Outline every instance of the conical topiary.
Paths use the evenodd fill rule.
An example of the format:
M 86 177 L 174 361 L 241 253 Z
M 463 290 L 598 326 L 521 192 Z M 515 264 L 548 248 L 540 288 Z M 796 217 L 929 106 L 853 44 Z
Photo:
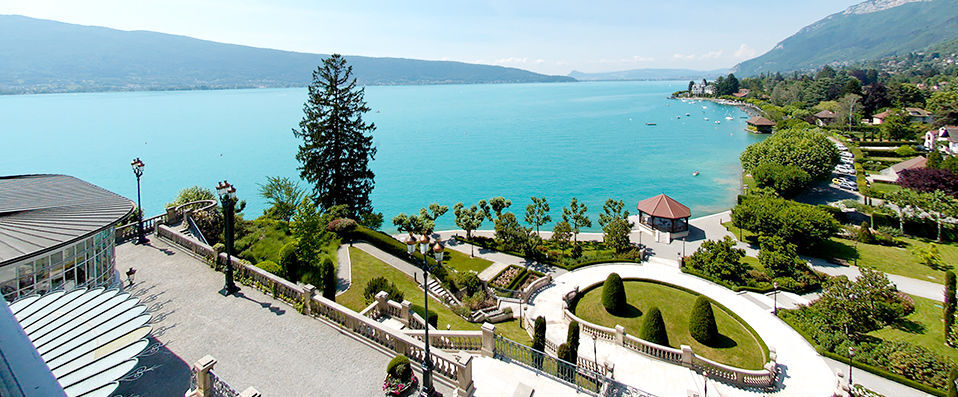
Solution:
M 660 310 L 656 307 L 652 307 L 643 317 L 643 321 L 640 334 L 640 338 L 649 342 L 665 346 L 669 346 L 669 342 L 665 325 Z
M 696 300 L 690 313 L 689 328 L 690 335 L 696 340 L 702 344 L 709 345 L 717 339 L 718 335 L 717 327 L 711 305 L 709 299 L 703 296 L 699 296 Z
M 613 314 L 618 314 L 623 312 L 626 305 L 626 298 L 623 283 L 621 277 L 616 273 L 611 273 L 608 276 L 603 285 L 602 296 L 602 303 L 607 312 Z

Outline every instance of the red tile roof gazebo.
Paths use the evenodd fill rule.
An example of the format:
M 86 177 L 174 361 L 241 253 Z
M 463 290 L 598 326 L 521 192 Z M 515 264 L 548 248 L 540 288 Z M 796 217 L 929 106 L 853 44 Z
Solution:
M 691 212 L 689 208 L 670 197 L 664 194 L 661 194 L 641 201 L 636 205 L 639 212 L 639 223 L 651 229 L 674 234 L 688 233 L 688 220 L 691 216 Z

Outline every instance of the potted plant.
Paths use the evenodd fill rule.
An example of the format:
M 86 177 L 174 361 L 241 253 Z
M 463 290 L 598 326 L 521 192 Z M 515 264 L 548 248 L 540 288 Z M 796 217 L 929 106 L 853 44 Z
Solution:
M 383 386 L 383 390 L 387 396 L 404 396 L 416 388 L 418 381 L 412 371 L 410 360 L 404 355 L 399 355 L 391 360 L 387 367 L 387 374 Z

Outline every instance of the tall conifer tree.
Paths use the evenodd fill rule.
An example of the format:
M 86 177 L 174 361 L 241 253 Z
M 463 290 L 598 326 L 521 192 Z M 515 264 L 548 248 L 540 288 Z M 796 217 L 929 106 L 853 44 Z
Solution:
M 293 130 L 295 136 L 303 140 L 296 157 L 301 164 L 299 168 L 301 178 L 313 184 L 312 196 L 319 207 L 325 210 L 337 205 L 346 205 L 349 216 L 358 219 L 360 215 L 373 212 L 369 196 L 374 186 L 374 174 L 368 166 L 378 150 L 373 146 L 371 133 L 376 126 L 363 120 L 364 113 L 370 110 L 364 99 L 364 88 L 357 88 L 356 80 L 352 75 L 352 68 L 340 54 L 332 54 L 313 73 L 313 80 L 308 89 L 308 99 L 304 106 L 304 114 L 299 130 Z

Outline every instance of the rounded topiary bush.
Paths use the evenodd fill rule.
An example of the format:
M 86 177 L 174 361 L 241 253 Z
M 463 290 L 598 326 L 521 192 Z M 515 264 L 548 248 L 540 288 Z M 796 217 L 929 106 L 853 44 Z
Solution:
M 699 342 L 706 345 L 710 345 L 716 341 L 718 336 L 717 326 L 709 299 L 703 296 L 699 296 L 694 303 L 690 316 L 689 325 L 689 331 L 691 336 Z
M 533 339 L 532 348 L 539 351 L 544 351 L 545 347 L 546 324 L 544 317 L 540 316 L 536 318 L 534 325 L 534 332 Z
M 388 363 L 387 370 L 387 376 L 405 382 L 409 381 L 412 375 L 412 369 L 409 358 L 404 355 L 399 355 L 394 358 Z
M 622 313 L 626 303 L 626 299 L 623 282 L 620 276 L 616 273 L 611 273 L 608 276 L 603 285 L 602 295 L 601 300 L 603 305 L 607 312 L 614 314 Z
M 274 262 L 266 260 L 257 264 L 255 266 L 272 274 L 282 276 L 282 270 L 280 266 Z
M 299 281 L 302 274 L 302 270 L 299 261 L 297 251 L 299 246 L 295 240 L 284 245 L 279 252 L 279 264 L 283 272 L 284 277 L 294 282 Z
M 669 341 L 665 325 L 660 311 L 657 307 L 653 307 L 643 316 L 643 320 L 640 332 L 640 338 L 649 342 L 665 346 L 669 346 Z
M 574 358 L 572 358 L 572 353 L 571 346 L 567 343 L 561 343 L 557 348 L 557 355 L 559 359 L 564 360 L 571 363 L 575 363 Z
M 384 290 L 388 295 L 388 299 L 397 302 L 402 302 L 404 299 L 404 293 L 400 290 L 394 284 L 384 277 L 380 276 L 381 277 L 376 277 L 368 281 L 363 293 L 367 303 L 375 299 L 375 295 Z
M 576 321 L 571 321 L 568 328 L 567 341 L 573 348 L 577 349 L 579 345 L 580 335 L 580 324 Z

